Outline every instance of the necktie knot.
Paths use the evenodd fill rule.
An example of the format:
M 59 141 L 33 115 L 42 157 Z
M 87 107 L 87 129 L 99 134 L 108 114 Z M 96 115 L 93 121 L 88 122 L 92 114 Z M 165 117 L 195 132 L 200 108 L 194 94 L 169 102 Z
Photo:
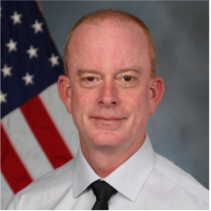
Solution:
M 93 208 L 91 209 L 96 210 L 104 210 L 108 209 L 108 202 L 112 195 L 116 193 L 117 192 L 114 188 L 104 181 L 102 181 L 98 180 L 91 184 L 91 187 L 95 195 L 97 200 Z

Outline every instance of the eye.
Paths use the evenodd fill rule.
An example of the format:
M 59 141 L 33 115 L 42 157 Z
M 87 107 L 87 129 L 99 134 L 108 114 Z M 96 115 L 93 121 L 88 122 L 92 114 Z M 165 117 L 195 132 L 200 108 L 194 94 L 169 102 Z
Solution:
M 92 77 L 88 77 L 85 79 L 89 82 L 93 82 L 95 79 L 95 78 L 91 76 Z
M 132 80 L 132 77 L 128 76 L 124 76 L 123 79 L 124 81 L 128 82 Z
M 100 85 L 102 81 L 103 80 L 99 77 L 101 76 L 94 76 L 84 75 L 86 76 L 82 76 L 81 81 L 81 85 L 86 88 L 94 88 Z
M 123 75 L 122 74 L 118 76 L 116 81 L 118 85 L 119 84 L 122 88 L 131 88 L 137 85 L 138 81 L 138 79 L 136 75 L 134 74 L 133 74 L 125 75 L 127 74 Z

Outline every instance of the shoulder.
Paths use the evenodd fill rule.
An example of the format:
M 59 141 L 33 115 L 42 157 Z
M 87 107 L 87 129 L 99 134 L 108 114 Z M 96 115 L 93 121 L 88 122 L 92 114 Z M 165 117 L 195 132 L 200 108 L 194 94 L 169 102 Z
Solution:
M 154 170 L 155 177 L 160 180 L 160 182 L 163 186 L 163 191 L 165 191 L 165 189 L 168 194 L 169 200 L 176 201 L 178 201 L 179 205 L 184 206 L 184 210 L 185 208 L 198 209 L 202 209 L 207 208 L 208 210 L 209 204 L 209 191 L 204 187 L 189 174 L 184 171 L 177 166 L 172 162 L 160 155 L 156 154 L 156 162 Z M 162 183 L 161 181 L 163 181 L 163 185 Z
M 61 185 L 64 181 L 68 181 L 69 186 L 72 182 L 72 176 L 74 165 L 74 159 L 73 159 L 62 166 L 50 172 L 38 179 L 33 182 L 28 186 L 19 192 L 17 195 L 19 195 L 23 193 L 37 190 L 38 191 L 40 190 L 45 191 L 44 187 L 52 188 L 56 188 L 56 187 Z M 53 184 L 53 187 L 50 185 Z
M 74 159 L 73 159 L 62 166 L 52 171 L 38 179 L 34 181 L 29 185 L 14 196 L 8 206 L 7 209 L 41 209 L 39 208 L 46 209 L 50 209 L 50 207 L 42 207 L 47 205 L 44 204 L 54 204 L 53 201 L 51 202 L 57 194 L 61 194 L 72 187 L 72 178 L 74 167 Z M 44 201 L 48 201 L 48 203 L 41 203 Z

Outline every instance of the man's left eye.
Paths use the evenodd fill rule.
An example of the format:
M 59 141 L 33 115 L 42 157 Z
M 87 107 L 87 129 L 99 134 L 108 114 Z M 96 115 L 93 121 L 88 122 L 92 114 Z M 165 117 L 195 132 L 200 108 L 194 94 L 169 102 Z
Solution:
M 123 79 L 124 81 L 128 82 L 132 80 L 132 77 L 128 76 L 124 76 Z

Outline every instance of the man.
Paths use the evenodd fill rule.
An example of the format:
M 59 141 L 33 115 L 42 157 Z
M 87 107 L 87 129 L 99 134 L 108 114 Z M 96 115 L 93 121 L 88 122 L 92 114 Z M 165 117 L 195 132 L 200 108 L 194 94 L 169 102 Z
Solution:
M 65 76 L 60 76 L 58 82 L 58 89 L 60 97 L 64 103 L 68 112 L 72 114 L 74 122 L 79 132 L 80 146 L 77 156 L 68 163 L 39 179 L 17 194 L 9 205 L 8 209 L 145 209 L 208 209 L 208 191 L 192 177 L 164 158 L 153 151 L 149 138 L 145 133 L 148 116 L 154 113 L 157 106 L 162 97 L 164 86 L 162 78 L 155 76 L 155 67 L 156 57 L 152 38 L 146 26 L 137 18 L 129 14 L 112 10 L 105 10 L 91 14 L 81 19 L 70 32 L 64 52 Z

